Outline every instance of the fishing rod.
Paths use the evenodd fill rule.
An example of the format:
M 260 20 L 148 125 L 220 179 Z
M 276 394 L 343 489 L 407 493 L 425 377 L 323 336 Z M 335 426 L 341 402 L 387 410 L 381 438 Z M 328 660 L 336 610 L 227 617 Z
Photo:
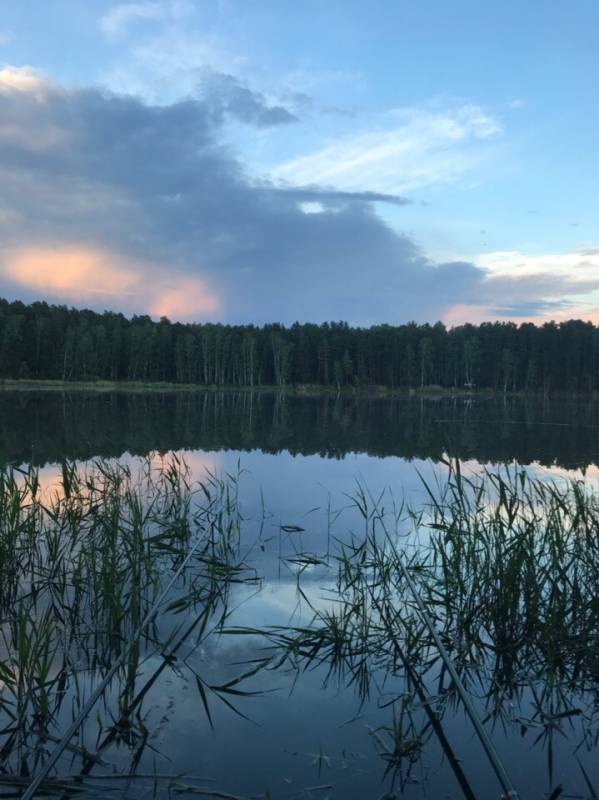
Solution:
M 393 542 L 381 514 L 379 519 L 387 540 L 392 549 L 403 577 L 417 606 L 419 612 L 452 679 L 472 724 L 485 751 L 504 793 L 502 800 L 519 800 L 520 796 L 513 784 L 498 754 L 479 717 L 450 656 L 441 639 L 433 621 L 426 607 L 408 570 L 398 552 Z M 369 490 L 369 495 L 374 506 L 378 510 L 377 504 Z
M 121 656 L 110 669 L 104 678 L 95 688 L 88 700 L 56 746 L 39 773 L 33 779 L 21 797 L 21 800 L 31 800 L 68 745 L 71 740 L 106 689 L 114 676 L 123 665 L 145 629 L 152 621 L 177 580 L 197 550 L 204 540 L 200 537 L 179 566 L 170 580 L 142 621 L 136 632 L 126 646 Z

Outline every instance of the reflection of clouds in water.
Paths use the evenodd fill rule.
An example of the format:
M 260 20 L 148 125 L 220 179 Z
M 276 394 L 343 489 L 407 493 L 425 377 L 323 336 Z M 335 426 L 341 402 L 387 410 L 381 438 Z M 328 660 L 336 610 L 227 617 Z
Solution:
M 326 667 L 304 672 L 298 682 L 294 670 L 262 671 L 237 687 L 257 694 L 251 697 L 229 696 L 228 700 L 248 719 L 241 719 L 209 690 L 206 696 L 215 730 L 210 728 L 192 673 L 181 667 L 165 670 L 152 692 L 151 704 L 144 709 L 151 714 L 144 718 L 159 759 L 169 759 L 173 765 L 185 765 L 191 774 L 211 776 L 210 789 L 238 796 L 262 796 L 264 785 L 276 797 L 312 797 L 305 787 L 329 783 L 334 792 L 330 797 L 369 797 L 372 786 L 380 782 L 383 767 L 374 754 L 367 726 L 376 727 L 389 722 L 388 710 L 377 708 L 376 699 L 361 705 L 355 690 L 341 687 L 334 679 L 324 688 Z M 251 659 L 267 656 L 264 641 L 258 642 L 256 637 L 225 636 L 217 640 L 211 638 L 201 652 L 197 651 L 186 660 L 208 685 L 222 685 L 252 667 Z M 320 766 L 315 757 L 320 751 L 325 757 L 325 774 L 320 775 Z M 154 659 L 143 668 L 150 672 L 161 665 L 161 659 Z
M 567 481 L 578 479 L 587 480 L 594 483 L 599 481 L 599 466 L 591 464 L 583 468 L 570 469 L 556 465 L 547 466 L 535 461 L 528 464 L 520 464 L 514 461 L 506 463 L 485 464 L 473 459 L 465 461 L 460 461 L 460 470 L 463 477 L 473 478 L 480 477 L 486 471 L 492 473 L 500 472 L 504 474 L 508 472 L 512 476 L 518 472 L 524 470 L 530 478 L 542 480 L 563 479 Z M 446 470 L 440 474 L 448 475 Z
M 369 488 L 376 495 L 387 486 L 399 504 L 405 498 L 424 496 L 424 491 L 416 469 L 429 476 L 432 470 L 440 471 L 443 466 L 420 460 L 408 461 L 398 457 L 376 458 L 363 453 L 351 453 L 341 459 L 323 458 L 317 455 L 293 455 L 286 451 L 273 455 L 258 451 L 246 452 L 229 451 L 219 453 L 222 459 L 219 469 L 236 473 L 238 461 L 244 471 L 241 482 L 241 500 L 257 515 L 260 510 L 260 492 L 263 492 L 265 504 L 273 523 L 312 525 L 316 513 L 320 518 L 319 528 L 326 533 L 326 511 L 330 496 L 333 511 L 350 506 L 359 483 Z
M 418 509 L 428 505 L 430 500 L 424 482 L 433 493 L 440 493 L 448 476 L 448 467 L 440 462 L 402 459 L 398 457 L 376 458 L 363 453 L 352 453 L 341 459 L 330 459 L 317 456 L 292 455 L 287 450 L 275 455 L 262 452 L 178 450 L 164 453 L 153 452 L 146 458 L 125 453 L 117 462 L 129 468 L 134 479 L 141 477 L 148 465 L 156 472 L 171 463 L 173 455 L 188 467 L 192 483 L 196 484 L 211 475 L 221 478 L 239 475 L 238 498 L 243 518 L 244 542 L 250 547 L 260 531 L 262 547 L 253 546 L 250 559 L 263 575 L 275 576 L 281 557 L 290 558 L 303 551 L 322 556 L 336 539 L 348 540 L 353 534 L 361 538 L 365 529 L 364 521 L 351 499 L 361 485 L 376 500 L 384 488 L 387 492 L 383 501 L 387 512 L 391 512 L 393 503 Z M 522 466 L 514 462 L 506 465 L 482 464 L 474 459 L 460 461 L 460 472 L 465 479 L 478 479 L 486 471 L 514 475 L 523 468 L 532 479 L 566 481 L 584 478 L 593 488 L 599 485 L 599 466 L 591 465 L 584 470 L 570 470 L 556 466 L 546 467 L 537 462 Z M 64 496 L 61 464 L 48 464 L 38 470 L 39 496 L 44 503 L 59 502 Z M 298 525 L 305 529 L 302 533 L 281 534 L 280 525 Z M 82 472 L 94 472 L 94 459 L 77 463 Z M 17 476 L 21 485 L 25 478 Z M 281 598 L 283 589 L 276 590 Z M 289 564 L 284 569 L 293 569 Z
M 173 462 L 173 454 L 182 463 L 186 464 L 194 481 L 201 481 L 207 473 L 219 475 L 221 468 L 221 461 L 220 454 L 215 452 L 191 451 L 177 450 L 164 453 L 154 452 L 145 457 L 136 456 L 126 452 L 119 459 L 109 459 L 108 463 L 112 465 L 118 464 L 129 469 L 134 481 L 142 477 L 148 466 L 156 473 Z M 64 499 L 64 494 L 62 464 L 50 463 L 37 468 L 37 477 L 39 489 L 38 497 L 43 503 L 58 502 Z M 81 477 L 96 472 L 97 458 L 74 462 Z M 24 475 L 15 472 L 15 478 L 19 486 L 23 486 L 26 479 Z M 24 463 L 19 469 L 26 471 L 28 466 Z
M 481 478 L 486 474 L 499 474 L 513 478 L 521 472 L 525 472 L 530 479 L 546 482 L 553 481 L 566 484 L 572 481 L 579 480 L 585 481 L 591 488 L 599 488 L 599 466 L 591 464 L 582 468 L 570 469 L 556 465 L 547 466 L 535 461 L 528 464 L 520 464 L 516 462 L 484 464 L 476 460 L 459 461 L 460 472 L 463 477 L 474 480 Z M 439 464 L 430 464 L 431 473 L 439 481 L 438 485 L 442 485 L 448 474 L 447 468 Z
M 330 574 L 323 574 L 321 580 L 312 580 L 302 577 L 301 586 L 304 597 L 299 593 L 297 581 L 280 580 L 269 580 L 263 583 L 259 593 L 253 586 L 241 585 L 236 587 L 231 597 L 231 607 L 235 609 L 228 622 L 231 626 L 254 628 L 271 625 L 299 624 L 308 622 L 316 611 L 320 612 L 333 609 L 335 602 L 334 595 L 335 583 Z
M 62 482 L 62 471 L 60 465 L 52 464 L 40 468 L 38 473 L 39 489 L 39 499 L 46 504 L 51 503 L 57 503 L 64 499 L 64 490 Z M 18 482 L 22 484 L 25 478 L 19 477 Z
M 388 486 L 399 504 L 404 496 L 414 506 L 428 501 L 418 472 L 432 488 L 443 485 L 448 467 L 437 462 L 396 458 L 374 458 L 364 454 L 351 454 L 337 461 L 316 456 L 268 455 L 256 450 L 252 453 L 178 450 L 174 453 L 188 465 L 193 482 L 203 479 L 207 471 L 215 475 L 237 474 L 239 464 L 244 471 L 240 484 L 242 507 L 247 510 L 247 543 L 242 550 L 249 553 L 259 575 L 269 575 L 260 585 L 233 584 L 230 599 L 232 611 L 226 626 L 256 628 L 288 624 L 298 626 L 309 623 L 314 613 L 335 609 L 336 570 L 318 566 L 304 570 L 301 577 L 302 598 L 295 579 L 300 567 L 281 559 L 300 552 L 324 553 L 331 533 L 334 552 L 337 540 L 363 536 L 364 522 L 349 498 L 360 481 L 377 499 L 381 489 Z M 254 736 L 250 724 L 239 720 L 217 698 L 209 697 L 216 730 L 212 736 L 192 674 L 186 673 L 179 662 L 176 669 L 167 668 L 149 697 L 147 709 L 153 743 L 178 765 L 194 765 L 194 771 L 218 776 L 216 788 L 247 793 L 248 786 L 262 786 L 265 774 L 271 769 L 273 784 L 283 770 L 299 781 L 305 775 L 289 756 L 290 750 L 314 751 L 322 741 L 327 752 L 338 752 L 344 746 L 358 750 L 370 745 L 363 726 L 344 727 L 344 722 L 357 713 L 357 698 L 347 687 L 330 686 L 328 692 L 321 689 L 322 672 L 306 673 L 290 695 L 294 674 L 261 672 L 241 688 L 261 691 L 276 688 L 278 692 L 261 696 L 259 700 L 235 697 L 235 705 L 262 725 L 265 732 Z M 181 654 L 207 682 L 218 686 L 245 671 L 252 661 L 271 654 L 266 637 L 239 635 L 207 638 L 196 651 L 182 649 Z M 148 461 L 126 454 L 119 461 L 130 468 L 134 476 L 147 463 L 156 470 L 169 463 L 173 453 L 153 453 Z M 532 464 L 524 468 L 532 478 L 563 480 L 583 476 L 580 472 Z M 52 464 L 39 470 L 40 489 L 46 494 L 60 493 L 61 466 Z M 260 488 L 271 515 L 265 521 L 262 550 L 251 541 L 258 534 L 261 511 Z M 485 467 L 473 459 L 460 462 L 463 477 L 478 478 Z M 140 680 L 162 665 L 162 658 L 151 655 L 141 668 Z M 371 756 L 368 761 L 370 787 L 381 778 L 379 768 Z M 328 531 L 327 517 L 329 496 L 333 512 L 344 509 Z M 280 524 L 303 526 L 306 531 L 282 535 Z M 599 468 L 591 466 L 585 476 L 596 485 L 599 478 Z M 236 755 L 236 775 L 231 774 L 229 755 Z M 373 706 L 359 710 L 368 714 L 385 714 Z M 463 728 L 456 724 L 454 736 L 463 740 Z M 93 461 L 80 462 L 83 469 L 93 469 Z M 504 468 L 512 473 L 521 467 L 513 463 Z M 386 510 L 391 511 L 389 499 L 385 499 Z M 203 742 L 199 753 L 197 745 L 200 736 Z M 489 464 L 491 473 L 500 467 Z M 365 792 L 346 796 L 368 796 Z
M 583 480 L 589 483 L 596 489 L 599 485 L 599 466 L 592 464 L 587 466 L 583 469 L 567 469 L 557 466 L 546 467 L 538 463 L 533 463 L 525 467 L 528 474 L 532 477 L 542 480 L 561 480 L 565 481 L 578 480 Z
M 229 472 L 236 475 L 239 464 L 242 470 L 239 486 L 239 496 L 243 517 L 244 543 L 248 548 L 248 559 L 259 575 L 267 579 L 261 598 L 252 600 L 244 614 L 247 618 L 246 625 L 285 624 L 294 613 L 303 617 L 307 611 L 305 601 L 299 604 L 294 581 L 295 569 L 288 560 L 301 553 L 308 553 L 320 557 L 339 550 L 339 541 L 362 540 L 366 523 L 351 499 L 360 484 L 378 501 L 380 492 L 386 488 L 387 492 L 382 502 L 388 515 L 389 529 L 393 529 L 393 502 L 399 508 L 403 502 L 415 510 L 426 509 L 419 534 L 404 541 L 404 546 L 413 547 L 426 544 L 429 533 L 425 523 L 430 520 L 430 498 L 423 481 L 434 494 L 441 494 L 449 473 L 446 464 L 429 460 L 408 460 L 396 457 L 378 458 L 362 453 L 353 453 L 340 460 L 315 456 L 293 455 L 286 451 L 273 455 L 258 451 L 247 453 L 236 451 L 207 452 L 196 451 L 182 453 L 191 468 L 194 479 L 199 479 L 206 467 L 222 474 Z M 583 477 L 582 472 L 556 467 L 543 467 L 538 462 L 524 466 L 514 462 L 507 464 L 484 464 L 474 459 L 459 461 L 462 477 L 475 482 L 485 474 L 501 472 L 514 478 L 523 468 L 532 479 L 565 481 Z M 309 571 L 304 572 L 301 585 L 310 587 L 310 602 L 326 604 L 324 588 L 330 585 L 330 574 L 321 569 L 322 582 L 316 577 L 306 581 Z M 599 468 L 591 465 L 585 475 L 593 486 L 599 482 Z M 298 525 L 305 529 L 302 533 L 281 533 L 280 525 Z M 414 530 L 404 511 L 399 529 L 403 534 Z M 489 511 L 495 504 L 494 491 L 489 487 L 486 505 Z M 256 543 L 256 537 L 260 531 L 262 549 Z M 267 513 L 263 518 L 262 497 Z
M 188 467 L 191 473 L 193 480 L 197 481 L 202 480 L 206 473 L 219 474 L 222 462 L 221 453 L 215 451 L 187 450 L 172 450 L 165 453 L 160 453 L 156 452 L 151 454 L 150 459 L 151 466 L 157 470 L 171 463 L 173 455 Z

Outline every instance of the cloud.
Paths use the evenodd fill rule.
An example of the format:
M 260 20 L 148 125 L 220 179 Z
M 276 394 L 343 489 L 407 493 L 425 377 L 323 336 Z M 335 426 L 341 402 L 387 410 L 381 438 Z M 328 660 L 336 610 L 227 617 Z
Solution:
M 596 319 L 599 315 L 599 250 L 583 246 L 572 251 L 559 253 L 527 254 L 516 251 L 499 251 L 483 254 L 476 261 L 488 270 L 488 288 L 495 300 L 495 309 L 498 316 L 537 319 L 550 316 L 561 319 L 577 316 Z
M 43 76 L 32 68 L 28 66 L 18 67 L 8 66 L 0 70 L 0 91 L 40 92 L 49 88 L 49 84 Z
M 26 296 L 48 298 L 59 302 L 88 303 L 138 313 L 148 312 L 157 316 L 187 317 L 192 313 L 198 320 L 219 310 L 219 300 L 198 277 L 170 276 L 168 266 L 149 262 L 138 262 L 110 249 L 83 245 L 53 245 L 48 246 L 24 247 L 0 251 L 0 274 L 7 284 L 25 291 Z
M 196 98 L 202 102 L 207 110 L 213 115 L 215 122 L 220 123 L 228 116 L 235 118 L 241 122 L 254 125 L 260 128 L 274 126 L 298 121 L 298 118 L 283 106 L 270 104 L 262 94 L 251 90 L 245 86 L 234 76 L 209 70 L 203 70 L 198 76 L 200 82 L 195 93 Z
M 532 320 L 540 323 L 548 319 L 563 320 L 575 317 L 599 321 L 599 248 L 585 245 L 568 252 L 536 254 L 528 254 L 517 251 L 498 251 L 481 254 L 474 259 L 485 271 L 485 277 L 477 287 L 472 305 L 461 303 L 448 309 L 444 317 L 445 322 L 456 324 L 465 320 L 476 321 L 501 318 L 516 320 Z
M 130 295 L 141 280 L 140 271 L 123 265 L 110 253 L 97 250 L 69 246 L 67 247 L 25 247 L 5 254 L 1 268 L 3 274 L 9 281 L 39 294 L 78 300 L 85 294 L 94 293 L 119 297 Z
M 132 24 L 141 21 L 155 21 L 178 20 L 190 13 L 191 8 L 189 3 L 175 0 L 164 0 L 160 2 L 151 0 L 147 2 L 127 3 L 115 6 L 101 19 L 100 24 L 101 29 L 109 39 L 116 39 L 124 35 Z
M 240 79 L 235 73 L 248 73 L 248 62 L 244 57 L 230 51 L 220 39 L 199 32 L 192 35 L 180 26 L 175 25 L 132 46 L 120 66 L 114 67 L 103 77 L 103 81 L 114 93 L 131 95 L 142 98 L 149 103 L 170 104 L 184 99 L 195 98 L 203 103 L 207 111 L 211 110 L 218 124 L 227 118 L 264 128 L 298 121 L 297 110 L 309 104 L 309 98 L 289 91 L 281 92 L 275 97 L 251 88 L 246 78 Z
M 153 297 L 149 298 L 147 312 L 157 317 L 166 316 L 173 319 L 187 319 L 196 320 L 208 317 L 214 318 L 219 313 L 221 308 L 219 300 L 207 287 L 204 281 L 197 278 L 187 278 L 175 275 L 170 280 L 163 275 L 162 280 L 158 281 Z
M 258 121 L 265 116 L 261 108 L 269 108 L 269 118 L 264 122 L 268 125 L 291 121 L 313 109 L 313 98 L 297 88 L 292 76 L 283 75 L 278 78 L 263 73 L 238 45 L 234 45 L 228 38 L 210 31 L 206 21 L 206 9 L 180 0 L 164 0 L 147 4 L 156 24 L 147 26 L 118 51 L 115 62 L 101 77 L 102 83 L 116 93 L 129 94 L 139 97 L 150 103 L 168 104 L 197 95 L 203 99 L 209 94 L 212 101 L 220 94 L 222 103 L 233 100 L 240 113 L 243 107 L 253 123 L 257 111 L 254 107 L 254 100 L 259 98 L 261 107 Z M 230 15 L 219 2 L 219 14 L 223 28 L 227 30 L 236 27 L 224 19 Z
M 527 254 L 516 250 L 496 251 L 481 254 L 476 256 L 477 263 L 500 275 L 517 277 L 523 275 L 531 276 L 548 274 L 577 281 L 593 280 L 599 273 L 599 248 L 588 245 L 582 245 L 570 251 L 535 254 Z
M 230 112 L 229 106 L 233 106 L 237 120 L 264 127 L 297 121 L 298 116 L 313 111 L 313 99 L 304 92 L 296 90 L 293 76 L 272 79 L 272 74 L 266 75 L 228 38 L 209 31 L 207 9 L 187 0 L 152 0 L 118 6 L 103 18 L 101 25 L 110 39 L 120 38 L 134 21 L 144 20 L 147 24 L 118 51 L 115 62 L 101 77 L 102 83 L 117 93 L 135 95 L 151 103 L 167 104 L 194 96 L 211 101 L 219 112 Z M 217 6 L 222 29 L 229 30 L 236 26 L 227 19 L 235 14 L 234 10 L 227 10 L 221 0 Z
M 547 264 L 534 276 L 500 275 L 496 264 L 462 262 L 432 263 L 409 237 L 393 231 L 375 212 L 379 202 L 405 203 L 403 196 L 365 187 L 334 189 L 313 185 L 283 185 L 251 177 L 229 146 L 223 144 L 223 126 L 231 114 L 261 128 L 269 105 L 258 97 L 239 99 L 237 83 L 219 82 L 213 92 L 224 94 L 220 100 L 211 95 L 164 105 L 153 105 L 136 98 L 93 89 L 64 88 L 26 70 L 7 70 L 0 75 L 0 97 L 4 138 L 0 153 L 0 294 L 27 299 L 34 297 L 180 318 L 248 322 L 343 319 L 360 324 L 435 320 L 461 303 L 475 314 L 480 307 L 496 308 L 496 315 L 522 301 L 530 313 L 574 291 L 588 291 L 598 284 L 587 270 L 580 282 L 570 274 L 552 282 Z M 491 125 L 472 111 L 467 123 L 446 126 L 445 136 L 457 141 L 473 136 L 470 126 L 483 138 L 491 135 Z M 581 260 L 594 258 L 589 244 Z
M 399 109 L 386 115 L 386 127 L 344 137 L 317 151 L 291 159 L 274 167 L 271 171 L 273 179 L 293 183 L 304 184 L 310 182 L 323 184 L 346 190 L 369 190 L 393 193 L 402 193 L 426 186 L 458 180 L 480 163 L 486 152 L 485 145 L 502 131 L 499 123 L 476 105 L 463 104 L 452 108 L 438 109 Z
M 323 188 L 316 185 L 308 186 L 291 186 L 279 185 L 271 188 L 267 182 L 262 189 L 266 192 L 270 191 L 275 196 L 289 196 L 304 204 L 316 203 L 329 210 L 339 209 L 349 203 L 362 202 L 368 203 L 379 202 L 388 203 L 401 206 L 410 204 L 411 200 L 403 196 L 379 192 L 365 191 L 354 191 L 354 192 Z
M 14 40 L 14 35 L 8 31 L 4 31 L 0 30 L 0 47 L 10 43 Z
M 119 61 L 102 76 L 102 82 L 115 92 L 138 96 L 151 103 L 169 103 L 194 94 L 201 82 L 209 73 L 243 75 L 246 82 L 254 76 L 248 59 L 235 48 L 231 48 L 221 37 L 181 24 L 169 24 L 158 31 L 137 39 L 120 55 Z

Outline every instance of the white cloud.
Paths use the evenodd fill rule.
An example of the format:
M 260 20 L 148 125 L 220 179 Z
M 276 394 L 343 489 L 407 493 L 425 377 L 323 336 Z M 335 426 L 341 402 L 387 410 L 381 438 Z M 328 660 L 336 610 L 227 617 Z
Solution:
M 101 82 L 115 92 L 141 97 L 148 102 L 164 105 L 195 95 L 209 73 L 229 75 L 263 95 L 270 104 L 281 104 L 302 116 L 318 109 L 328 115 L 347 118 L 355 116 L 350 108 L 356 93 L 364 93 L 367 82 L 361 72 L 325 69 L 317 66 L 303 64 L 292 70 L 275 75 L 263 69 L 245 53 L 242 45 L 232 37 L 234 10 L 221 0 L 217 5 L 220 25 L 215 28 L 212 15 L 208 13 L 206 4 L 193 4 L 187 0 L 147 0 L 115 6 L 103 19 L 100 25 L 110 39 L 119 39 L 136 20 L 153 21 L 157 23 L 136 32 L 120 50 L 111 66 L 100 76 Z M 317 106 L 313 102 L 313 92 L 320 96 Z
M 8 31 L 4 31 L 0 30 L 0 46 L 8 44 L 14 40 L 14 35 Z
M 566 277 L 575 285 L 578 281 L 586 281 L 596 279 L 599 274 L 599 247 L 588 243 L 568 252 L 537 254 L 526 254 L 516 250 L 490 252 L 477 255 L 473 260 L 479 265 L 487 269 L 493 274 L 514 277 L 541 275 L 549 274 Z
M 181 25 L 173 25 L 131 46 L 125 57 L 103 76 L 103 82 L 116 92 L 141 97 L 152 103 L 166 104 L 193 95 L 209 72 L 248 76 L 249 62 L 245 57 L 231 50 L 220 37 L 183 29 Z
M 117 6 L 107 13 L 101 20 L 101 27 L 105 34 L 111 38 L 115 38 L 123 34 L 131 23 L 138 20 L 159 19 L 163 18 L 165 10 L 163 5 L 157 2 L 144 2 L 142 3 L 130 3 Z
M 312 202 L 305 202 L 298 204 L 303 213 L 308 214 L 315 214 L 322 213 L 326 210 L 322 203 L 318 202 L 310 201 Z
M 149 0 L 144 2 L 125 3 L 114 7 L 100 20 L 100 25 L 104 33 L 110 38 L 115 39 L 124 34 L 130 25 L 141 20 L 168 21 L 176 22 L 184 18 L 192 12 L 193 8 L 189 0 Z
M 343 137 L 314 152 L 291 159 L 270 169 L 274 179 L 295 184 L 322 184 L 350 191 L 358 189 L 394 193 L 403 193 L 420 187 L 457 180 L 479 164 L 484 155 L 486 142 L 501 132 L 499 122 L 475 105 L 463 104 L 453 108 L 398 109 L 387 113 L 384 120 L 386 124 L 377 129 Z
M 599 319 L 599 246 L 585 245 L 566 252 L 528 254 L 515 250 L 484 253 L 474 259 L 478 266 L 487 270 L 487 276 L 482 286 L 482 295 L 492 299 L 492 313 L 484 313 L 485 309 L 480 309 L 481 318 L 493 318 L 498 310 L 504 309 L 503 316 L 526 319 L 541 322 L 553 319 L 557 321 L 574 318 L 589 319 L 597 323 Z
M 0 70 L 0 92 L 4 89 L 31 92 L 38 92 L 49 86 L 49 84 L 45 77 L 29 66 L 18 67 L 12 66 L 8 66 Z

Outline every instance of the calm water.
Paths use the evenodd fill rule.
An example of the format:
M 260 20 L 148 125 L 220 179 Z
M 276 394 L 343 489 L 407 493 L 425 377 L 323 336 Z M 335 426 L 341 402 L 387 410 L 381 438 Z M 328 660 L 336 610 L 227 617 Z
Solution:
M 294 555 L 301 550 L 324 557 L 354 533 L 359 536 L 364 526 L 348 498 L 360 482 L 376 493 L 385 487 L 417 507 L 425 498 L 421 476 L 432 482 L 446 475 L 442 458 L 460 459 L 464 469 L 476 472 L 484 465 L 523 464 L 538 476 L 586 475 L 595 481 L 599 459 L 599 411 L 595 403 L 401 398 L 356 401 L 350 398 L 288 398 L 265 394 L 106 394 L 0 393 L 0 459 L 16 465 L 36 464 L 49 487 L 62 460 L 118 459 L 135 464 L 139 458 L 180 452 L 199 479 L 205 470 L 240 475 L 240 505 L 244 520 L 244 555 L 262 579 L 259 585 L 241 585 L 233 592 L 231 626 L 298 625 L 309 620 L 308 607 L 298 591 Z M 220 702 L 212 705 L 214 732 L 210 728 L 194 681 L 183 665 L 164 672 L 146 699 L 143 718 L 151 746 L 141 755 L 138 772 L 206 776 L 206 788 L 220 796 L 291 798 L 376 798 L 388 796 L 463 798 L 434 736 L 414 763 L 403 788 L 385 775 L 386 729 L 394 722 L 390 699 L 399 688 L 391 677 L 364 704 L 343 678 L 323 684 L 324 670 L 261 672 L 243 685 L 259 695 L 240 699 L 237 708 L 250 719 L 241 718 Z M 581 740 L 575 718 L 569 735 L 557 737 L 549 754 L 546 740 L 516 727 L 493 729 L 494 740 L 523 798 L 542 798 L 561 781 L 570 796 L 590 796 L 574 753 Z M 212 637 L 189 656 L 189 664 L 211 683 L 221 685 L 244 669 L 243 665 L 265 655 L 266 643 L 251 636 Z M 500 797 L 500 791 L 468 723 L 459 710 L 446 718 L 446 729 L 478 798 Z M 333 575 L 322 565 L 302 575 L 304 590 L 315 607 L 330 605 Z M 132 750 L 120 742 L 107 759 L 113 769 L 127 771 L 132 761 Z M 599 782 L 594 743 L 577 751 L 592 781 Z M 130 787 L 128 796 L 153 796 L 155 789 L 150 781 Z M 84 732 L 91 751 L 97 735 L 91 722 Z M 159 658 L 150 653 L 142 669 L 149 675 Z M 64 773 L 76 771 L 68 759 L 62 763 Z

